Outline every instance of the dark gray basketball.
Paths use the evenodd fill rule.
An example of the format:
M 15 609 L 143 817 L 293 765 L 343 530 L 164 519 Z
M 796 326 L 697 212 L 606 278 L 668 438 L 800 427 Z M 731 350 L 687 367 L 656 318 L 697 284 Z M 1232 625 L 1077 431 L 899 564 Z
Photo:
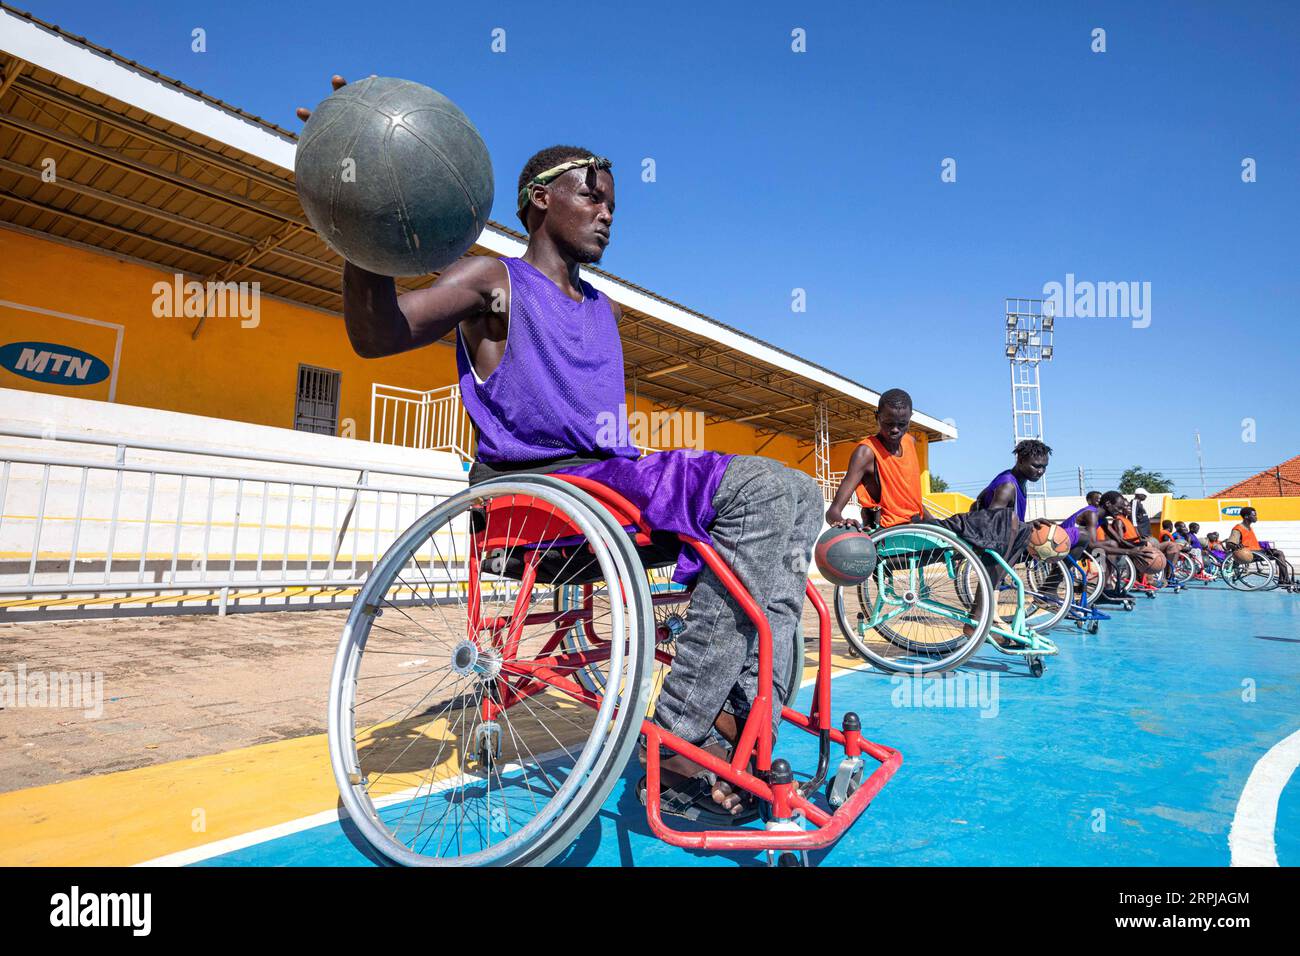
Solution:
M 315 110 L 302 131 L 295 159 L 296 187 L 306 216 L 323 240 L 347 260 L 370 271 L 388 276 L 413 276 L 439 271 L 463 255 L 482 233 L 493 204 L 494 182 L 490 156 L 476 128 L 457 106 L 439 92 L 415 82 L 389 77 L 373 77 L 347 85 L 330 95 Z

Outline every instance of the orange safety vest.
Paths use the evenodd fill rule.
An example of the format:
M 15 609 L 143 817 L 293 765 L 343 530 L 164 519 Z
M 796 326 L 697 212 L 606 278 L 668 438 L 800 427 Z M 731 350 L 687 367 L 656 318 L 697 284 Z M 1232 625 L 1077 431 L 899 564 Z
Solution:
M 919 463 L 914 436 L 905 433 L 901 442 L 901 456 L 896 457 L 884 447 L 878 436 L 870 436 L 858 444 L 870 446 L 874 452 L 881 491 L 881 502 L 874 501 L 862 482 L 855 490 L 858 503 L 863 509 L 879 507 L 881 528 L 909 522 L 913 516 L 923 514 L 923 505 Z
M 1233 530 L 1239 533 L 1240 537 L 1241 546 L 1253 550 L 1260 550 L 1260 545 L 1257 536 L 1253 531 L 1242 524 L 1237 524 Z
M 1122 535 L 1125 540 L 1138 540 L 1139 536 L 1135 526 L 1129 518 L 1123 515 L 1118 515 L 1117 518 L 1122 527 Z

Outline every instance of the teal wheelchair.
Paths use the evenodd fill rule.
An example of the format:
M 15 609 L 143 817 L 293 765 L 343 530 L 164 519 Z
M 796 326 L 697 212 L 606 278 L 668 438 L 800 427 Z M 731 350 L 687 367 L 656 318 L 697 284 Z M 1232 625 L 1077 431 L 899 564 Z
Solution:
M 882 671 L 917 675 L 945 672 L 963 665 L 987 643 L 1002 654 L 1024 659 L 1032 676 L 1042 676 L 1045 658 L 1059 652 L 1046 633 L 1065 617 L 1073 600 L 1073 576 L 1037 562 L 1013 566 L 993 550 L 982 553 L 945 527 L 915 522 L 869 532 L 877 551 L 877 564 L 871 576 L 857 586 L 835 588 L 834 609 L 840 630 L 854 652 Z

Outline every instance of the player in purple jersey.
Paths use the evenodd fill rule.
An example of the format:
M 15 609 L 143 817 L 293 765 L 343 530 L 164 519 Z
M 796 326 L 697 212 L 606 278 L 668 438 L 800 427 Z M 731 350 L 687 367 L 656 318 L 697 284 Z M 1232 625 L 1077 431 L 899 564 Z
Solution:
M 1090 504 L 1074 513 L 1061 522 L 1061 526 L 1069 536 L 1072 544 L 1070 554 L 1077 559 L 1097 543 L 1097 531 L 1100 525 L 1101 513 L 1099 506 Z
M 822 495 L 813 477 L 766 458 L 674 449 L 642 457 L 628 440 L 619 306 L 580 277 L 581 265 L 598 262 L 611 240 L 616 195 L 610 162 L 578 147 L 556 146 L 533 155 L 519 177 L 518 216 L 529 235 L 527 250 L 516 260 L 471 255 L 450 265 L 431 287 L 398 296 L 392 279 L 344 264 L 344 315 L 347 332 L 357 354 L 375 358 L 412 350 L 454 333 L 462 399 L 476 429 L 479 445 L 470 483 L 509 473 L 569 473 L 598 480 L 630 500 L 657 531 L 682 533 L 711 543 L 767 614 L 773 643 L 773 726 L 779 726 L 781 707 L 796 688 L 785 685 L 803 605 L 809 553 L 821 525 Z M 674 661 L 659 694 L 654 719 L 662 728 L 727 760 L 758 690 L 757 631 L 721 582 L 690 548 L 678 554 L 677 580 L 696 582 Z M 755 815 L 754 803 L 682 756 L 664 752 L 664 812 L 741 821 Z
M 1047 470 L 1051 448 L 1036 439 L 1027 439 L 1018 443 L 1013 451 L 1017 462 L 1012 468 L 998 474 L 977 497 L 970 509 L 972 511 L 1014 507 L 1022 522 L 1026 516 L 1026 484 L 1041 480 Z

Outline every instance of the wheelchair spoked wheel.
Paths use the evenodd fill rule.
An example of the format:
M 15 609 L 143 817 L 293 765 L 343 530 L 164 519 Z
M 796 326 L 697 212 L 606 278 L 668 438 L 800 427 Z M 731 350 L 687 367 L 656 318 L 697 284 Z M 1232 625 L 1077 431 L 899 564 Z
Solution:
M 646 579 L 631 540 L 599 503 L 578 488 L 547 476 L 493 479 L 453 496 L 418 519 L 375 565 L 352 608 L 334 661 L 329 708 L 329 755 L 343 805 L 364 838 L 393 862 L 409 865 L 542 865 L 563 851 L 590 821 L 614 786 L 637 745 L 650 686 L 654 614 Z M 563 635 L 580 620 L 597 646 L 578 654 L 563 647 Z M 582 587 L 588 599 L 582 606 L 557 612 L 554 592 L 570 586 Z M 594 694 L 574 675 L 599 669 L 602 691 Z
M 1041 634 L 1050 631 L 1064 619 L 1074 601 L 1075 589 L 1074 577 L 1064 563 L 1057 561 L 1047 562 L 1031 560 L 1013 566 L 1021 580 L 1024 592 L 1024 623 Z M 998 613 L 1005 621 L 1012 622 L 1017 609 L 1018 594 L 1014 584 L 1004 577 L 998 589 Z
M 1218 558 L 1207 552 L 1202 552 L 1202 570 L 1205 575 L 1211 579 L 1221 577 L 1221 564 Z
M 677 651 L 676 639 L 685 626 L 692 590 L 671 580 L 674 567 L 648 569 L 646 574 L 653 604 L 655 661 L 652 666 L 651 688 L 647 706 L 647 715 L 652 714 L 662 685 Z M 795 635 L 795 644 L 785 685 L 791 699 L 802 681 L 806 650 L 805 636 L 800 628 Z M 593 646 L 583 625 L 579 621 L 564 638 L 564 647 L 574 653 L 579 653 Z M 558 590 L 555 597 L 557 610 L 567 609 L 581 603 L 581 586 L 568 586 Z M 588 689 L 598 693 L 603 689 L 603 677 L 600 668 L 583 668 L 574 675 Z M 665 654 L 670 660 L 659 659 Z
M 1265 556 L 1257 554 L 1253 560 L 1241 564 L 1230 554 L 1221 563 L 1220 576 L 1222 580 L 1235 590 L 1244 591 L 1261 591 L 1269 589 L 1274 584 L 1276 577 L 1276 568 L 1273 562 Z
M 1106 564 L 1107 569 L 1106 576 L 1107 590 L 1119 595 L 1127 595 L 1132 589 L 1137 580 L 1137 568 L 1131 557 L 1125 554 L 1107 559 Z
M 992 583 L 976 552 L 964 541 L 942 527 L 908 525 L 873 532 L 879 562 L 871 577 L 856 587 L 836 587 L 834 602 L 839 629 L 855 652 L 883 671 L 925 673 L 949 670 L 965 662 L 981 648 L 991 625 L 995 601 Z
M 1260 555 L 1260 560 L 1266 561 L 1270 566 L 1270 572 L 1271 576 L 1268 584 L 1262 590 L 1270 591 L 1278 588 L 1281 584 L 1281 572 L 1277 563 L 1271 556 L 1265 555 Z
M 1088 603 L 1093 604 L 1101 597 L 1106 588 L 1107 562 L 1104 553 L 1099 550 L 1087 551 L 1078 563 L 1085 576 L 1084 586 Z
M 653 712 L 653 704 L 670 664 L 658 659 L 658 655 L 667 655 L 670 659 L 676 655 L 676 637 L 684 627 L 691 590 L 671 581 L 672 567 L 646 570 L 645 575 L 651 596 L 653 619 L 653 648 L 657 658 L 651 665 L 652 677 L 647 712 Z M 566 585 L 556 588 L 552 599 L 555 610 L 561 612 L 582 608 L 587 601 L 594 599 L 605 605 L 609 595 L 603 590 L 593 596 L 588 585 Z M 597 626 L 594 630 L 585 619 L 578 619 L 562 638 L 562 645 L 568 653 L 579 654 L 600 647 L 603 642 Z M 604 693 L 605 669 L 599 664 L 576 669 L 575 677 L 589 692 Z
M 1178 584 L 1185 584 L 1190 581 L 1196 572 L 1196 566 L 1192 557 L 1185 553 L 1180 553 L 1175 556 L 1172 569 L 1172 580 Z

